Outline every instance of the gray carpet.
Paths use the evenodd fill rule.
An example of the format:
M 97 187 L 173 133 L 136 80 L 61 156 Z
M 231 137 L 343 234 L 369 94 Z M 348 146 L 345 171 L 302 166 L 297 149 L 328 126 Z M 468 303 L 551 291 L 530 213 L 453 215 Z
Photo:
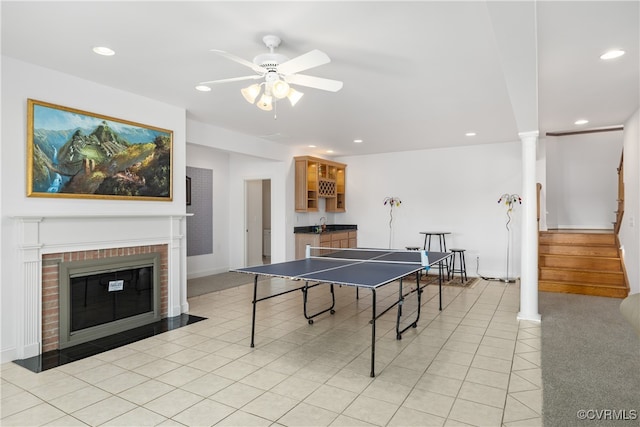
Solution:
M 254 281 L 254 275 L 250 274 L 231 272 L 227 272 L 188 280 L 187 285 L 187 297 L 189 298 L 209 293 L 227 289 L 251 283 Z M 267 277 L 262 277 L 258 280 L 263 280 Z
M 631 327 L 622 317 L 619 310 L 621 299 L 546 292 L 539 292 L 539 306 L 542 317 L 542 338 L 543 418 L 545 427 L 566 426 L 640 426 L 640 340 Z M 587 411 L 585 420 L 579 419 L 579 411 Z

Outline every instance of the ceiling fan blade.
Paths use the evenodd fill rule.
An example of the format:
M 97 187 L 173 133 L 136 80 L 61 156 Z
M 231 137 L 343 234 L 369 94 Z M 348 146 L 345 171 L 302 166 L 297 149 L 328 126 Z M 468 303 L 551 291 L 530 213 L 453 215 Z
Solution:
M 250 80 L 260 79 L 264 76 L 258 75 L 253 75 L 251 76 L 247 76 L 231 78 L 217 80 L 200 82 L 199 84 L 205 85 L 208 84 L 215 84 L 233 82 L 237 81 Z
M 282 63 L 278 65 L 277 69 L 280 74 L 287 75 L 292 74 L 322 65 L 330 62 L 328 55 L 321 51 L 316 49 Z
M 334 80 L 311 76 L 298 74 L 284 76 L 284 79 L 287 83 L 310 87 L 314 88 L 328 91 L 335 92 L 339 91 L 343 86 L 343 82 Z
M 215 49 L 211 49 L 211 51 L 219 55 L 248 67 L 259 73 L 263 74 L 265 70 L 259 65 L 254 64 L 254 63 L 237 56 L 229 53 L 225 51 Z

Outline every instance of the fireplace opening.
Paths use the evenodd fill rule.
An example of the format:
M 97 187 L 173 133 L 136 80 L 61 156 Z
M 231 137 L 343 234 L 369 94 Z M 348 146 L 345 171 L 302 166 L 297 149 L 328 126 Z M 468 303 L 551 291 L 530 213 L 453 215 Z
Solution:
M 160 320 L 160 255 L 156 253 L 114 257 L 102 259 L 64 262 L 60 263 L 60 331 L 59 348 L 64 348 L 120 332 Z

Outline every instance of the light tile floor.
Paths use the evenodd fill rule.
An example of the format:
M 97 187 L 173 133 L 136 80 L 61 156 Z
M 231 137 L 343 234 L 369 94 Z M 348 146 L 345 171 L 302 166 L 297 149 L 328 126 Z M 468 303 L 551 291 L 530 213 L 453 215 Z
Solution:
M 250 348 L 252 285 L 248 285 L 189 299 L 191 314 L 209 319 L 82 360 L 36 374 L 11 362 L 1 365 L 1 425 L 103 426 L 272 426 L 541 426 L 542 398 L 539 323 L 516 320 L 519 301 L 518 284 L 481 281 L 470 287 L 445 287 L 443 291 L 444 311 L 438 312 L 437 286 L 425 288 L 422 313 L 417 327 L 406 331 L 401 340 L 396 340 L 395 325 L 396 310 L 391 310 L 377 321 L 376 378 L 370 378 L 371 299 L 364 290 L 356 300 L 354 288 L 336 287 L 336 313 L 321 315 L 312 326 L 302 317 L 301 292 L 294 292 L 257 304 L 256 347 Z M 319 308 L 328 302 L 326 286 L 313 289 L 309 302 Z M 378 301 L 395 299 L 397 287 L 391 284 L 378 293 Z M 285 280 L 273 279 L 268 287 L 280 289 L 289 285 Z

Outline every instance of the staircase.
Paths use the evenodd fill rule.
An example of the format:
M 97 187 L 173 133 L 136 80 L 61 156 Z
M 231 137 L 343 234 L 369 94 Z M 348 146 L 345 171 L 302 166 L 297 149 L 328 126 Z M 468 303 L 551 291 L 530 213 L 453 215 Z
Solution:
M 539 235 L 539 291 L 570 293 L 620 298 L 624 298 L 628 295 L 629 289 L 626 283 L 622 262 L 619 255 L 616 236 L 613 231 L 609 232 L 541 231 Z

